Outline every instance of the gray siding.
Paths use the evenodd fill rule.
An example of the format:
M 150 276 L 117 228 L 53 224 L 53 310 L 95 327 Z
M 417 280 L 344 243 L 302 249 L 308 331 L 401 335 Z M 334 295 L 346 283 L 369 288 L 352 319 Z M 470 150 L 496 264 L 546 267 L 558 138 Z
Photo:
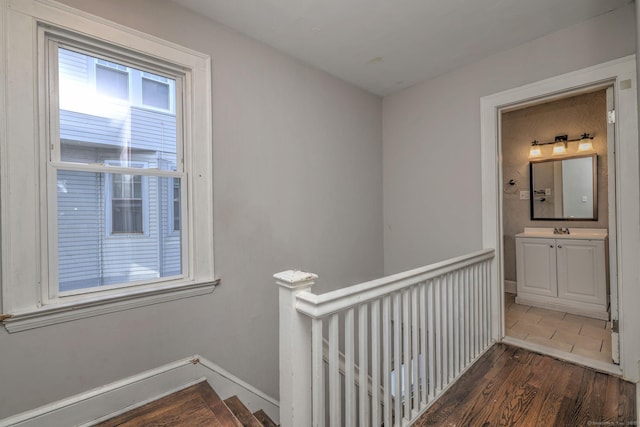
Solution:
M 65 291 L 79 287 L 96 286 L 100 284 L 101 235 L 100 231 L 103 227 L 104 210 L 102 206 L 101 193 L 102 183 L 100 174 L 74 171 L 59 171 L 57 176 L 58 190 L 58 247 L 59 259 L 58 263 L 60 290 Z

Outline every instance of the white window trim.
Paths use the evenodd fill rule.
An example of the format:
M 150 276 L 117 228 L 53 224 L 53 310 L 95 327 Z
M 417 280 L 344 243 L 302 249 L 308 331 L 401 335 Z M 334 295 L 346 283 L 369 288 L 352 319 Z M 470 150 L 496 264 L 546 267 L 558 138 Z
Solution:
M 0 205 L 2 312 L 2 320 L 9 333 L 186 297 L 210 293 L 218 282 L 214 275 L 213 260 L 213 194 L 212 171 L 211 84 L 210 58 L 205 55 L 48 0 L 0 0 L 0 57 L 7 59 L 0 62 L 0 74 L 6 79 L 0 86 L 0 188 L 4 202 Z M 188 233 L 188 247 L 182 248 L 190 257 L 183 257 L 184 278 L 177 281 L 160 282 L 147 286 L 112 290 L 50 301 L 46 300 L 49 277 L 49 225 L 46 199 L 47 189 L 43 179 L 48 149 L 45 145 L 47 122 L 40 109 L 43 93 L 33 82 L 39 82 L 40 88 L 46 81 L 40 72 L 43 67 L 37 54 L 37 36 L 35 29 L 40 23 L 79 34 L 90 34 L 98 40 L 108 40 L 112 45 L 136 52 L 145 52 L 170 64 L 177 64 L 185 74 L 184 90 L 187 95 L 183 106 L 184 122 L 190 124 L 185 128 L 177 124 L 185 146 L 183 163 L 187 190 L 184 199 L 193 201 L 189 207 L 183 202 L 183 232 Z M 167 171 L 167 177 L 176 173 Z

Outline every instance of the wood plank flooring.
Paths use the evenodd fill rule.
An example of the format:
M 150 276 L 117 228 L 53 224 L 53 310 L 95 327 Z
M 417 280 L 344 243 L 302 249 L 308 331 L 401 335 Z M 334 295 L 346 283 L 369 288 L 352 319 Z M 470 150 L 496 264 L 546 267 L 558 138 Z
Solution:
M 439 426 L 550 426 L 636 425 L 635 385 L 613 376 L 505 344 L 496 344 L 475 364 L 415 423 L 414 427 Z

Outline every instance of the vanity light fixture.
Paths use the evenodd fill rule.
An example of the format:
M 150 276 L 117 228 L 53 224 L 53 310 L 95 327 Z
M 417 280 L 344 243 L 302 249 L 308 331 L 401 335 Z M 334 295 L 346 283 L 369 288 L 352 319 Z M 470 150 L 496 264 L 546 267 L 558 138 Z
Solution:
M 555 139 L 552 152 L 553 155 L 557 155 L 566 154 L 567 152 L 567 143 L 568 139 L 567 135 L 560 135 L 555 137 Z
M 593 146 L 592 142 L 593 138 L 589 133 L 583 133 L 581 137 L 572 139 L 568 139 L 568 135 L 557 135 L 553 141 L 547 142 L 540 142 L 536 140 L 532 141 L 529 154 L 529 158 L 537 158 L 542 157 L 542 146 L 547 145 L 553 145 L 552 155 L 560 155 L 567 154 L 567 147 L 569 142 L 580 141 L 578 147 L 578 152 L 593 151 Z
M 579 152 L 592 151 L 594 150 L 592 140 L 594 139 L 587 133 L 583 133 L 578 146 L 578 150 Z
M 542 151 L 540 145 L 539 145 L 537 140 L 534 140 L 530 149 L 529 158 L 541 157 L 542 155 Z

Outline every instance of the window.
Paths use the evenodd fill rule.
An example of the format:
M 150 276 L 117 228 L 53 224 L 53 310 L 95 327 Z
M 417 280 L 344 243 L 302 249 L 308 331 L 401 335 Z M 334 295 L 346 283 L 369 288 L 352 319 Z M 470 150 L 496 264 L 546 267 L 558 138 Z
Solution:
M 148 176 L 128 174 L 105 174 L 105 181 L 105 226 L 107 235 L 118 236 L 116 235 L 149 234 L 149 215 L 148 211 L 149 199 Z M 141 162 L 129 162 L 128 167 L 147 168 L 147 163 Z M 115 167 L 123 166 L 120 161 L 105 161 L 106 166 Z
M 129 100 L 129 74 L 125 66 L 104 60 L 98 60 L 96 63 L 96 90 L 99 94 L 125 100 Z
M 168 77 L 133 67 L 124 65 L 114 61 L 85 55 L 81 59 L 88 61 L 89 66 L 94 68 L 95 88 L 96 94 L 129 102 L 132 107 L 155 110 L 170 113 L 175 113 L 175 101 L 176 97 L 175 86 L 175 80 Z M 68 72 L 73 73 L 81 73 L 77 64 L 70 62 Z M 65 52 L 66 55 L 73 55 L 73 52 Z
M 143 220 L 143 211 L 142 207 L 143 203 L 142 192 L 142 176 L 138 175 L 122 175 L 116 174 L 112 176 L 112 188 L 111 209 L 112 213 L 111 234 L 140 234 L 144 233 Z
M 25 0 L 9 7 L 2 3 L 8 25 L 0 30 L 0 37 L 7 61 L 0 62 L 0 74 L 15 82 L 6 93 L 6 104 L 0 124 L 7 136 L 0 141 L 7 174 L 13 179 L 5 181 L 6 214 L 0 224 L 3 239 L 2 298 L 2 312 L 11 316 L 4 323 L 9 332 L 210 292 L 217 283 L 213 275 L 210 68 L 208 56 L 101 21 L 56 4 Z M 83 35 L 72 31 L 83 20 Z M 124 49 L 121 40 L 128 40 Z
M 148 106 L 160 109 L 169 110 L 171 109 L 170 83 L 168 79 L 164 77 L 144 72 L 146 73 L 142 73 L 141 87 L 142 91 L 142 103 L 144 106 Z

